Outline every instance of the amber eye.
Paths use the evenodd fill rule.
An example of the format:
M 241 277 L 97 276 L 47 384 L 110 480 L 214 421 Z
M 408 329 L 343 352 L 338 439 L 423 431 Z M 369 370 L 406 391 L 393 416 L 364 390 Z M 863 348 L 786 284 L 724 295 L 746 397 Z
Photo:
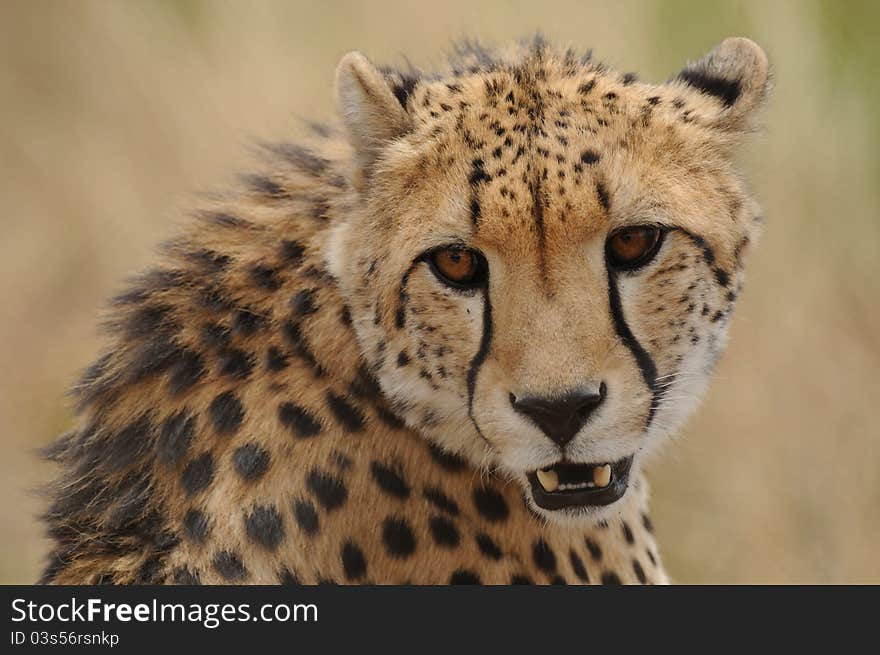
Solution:
M 471 288 L 482 284 L 486 276 L 486 270 L 485 261 L 479 253 L 473 250 L 458 246 L 451 246 L 434 250 L 427 254 L 427 258 L 435 275 L 442 281 L 451 286 L 459 288 Z
M 633 226 L 620 229 L 613 233 L 609 238 L 606 244 L 606 255 L 609 265 L 617 269 L 623 270 L 634 269 L 648 263 L 658 251 L 662 239 L 663 231 L 658 226 Z

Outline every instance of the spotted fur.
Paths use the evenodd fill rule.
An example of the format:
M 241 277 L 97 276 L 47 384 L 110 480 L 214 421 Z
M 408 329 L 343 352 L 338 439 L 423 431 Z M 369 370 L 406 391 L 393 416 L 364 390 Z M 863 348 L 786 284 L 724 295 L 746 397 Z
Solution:
M 79 424 L 46 451 L 63 468 L 45 516 L 54 545 L 42 581 L 60 583 L 665 583 L 649 517 L 643 459 L 689 415 L 722 348 L 733 305 L 741 290 L 744 255 L 756 239 L 761 215 L 730 164 L 730 154 L 765 97 L 769 73 L 763 51 L 745 39 L 729 39 L 664 85 L 647 84 L 537 39 L 498 51 L 467 44 L 438 73 L 378 69 L 358 53 L 346 55 L 336 72 L 340 122 L 313 126 L 298 143 L 264 144 L 262 170 L 243 178 L 239 189 L 202 205 L 182 233 L 164 247 L 162 260 L 113 301 L 108 319 L 109 347 L 75 386 Z M 564 457 L 575 462 L 613 461 L 634 454 L 631 484 L 623 499 L 600 511 L 551 513 L 535 506 L 524 474 Z M 557 445 L 509 406 L 510 393 L 554 395 L 599 380 L 607 384 L 608 399 L 568 446 Z M 605 237 L 618 226 L 647 223 L 662 226 L 667 236 L 655 260 L 636 273 L 615 272 L 605 263 Z M 469 291 L 449 289 L 431 273 L 423 254 L 451 242 L 481 250 L 490 265 L 487 284 Z

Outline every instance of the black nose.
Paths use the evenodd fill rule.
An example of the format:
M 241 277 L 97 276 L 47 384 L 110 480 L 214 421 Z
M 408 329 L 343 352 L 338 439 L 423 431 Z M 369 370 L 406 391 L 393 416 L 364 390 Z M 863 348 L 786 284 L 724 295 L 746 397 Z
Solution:
M 599 387 L 598 391 L 581 389 L 550 398 L 530 396 L 519 398 L 510 393 L 510 402 L 515 409 L 529 418 L 554 442 L 563 447 L 576 435 L 592 413 L 604 400 L 606 388 L 604 381 Z

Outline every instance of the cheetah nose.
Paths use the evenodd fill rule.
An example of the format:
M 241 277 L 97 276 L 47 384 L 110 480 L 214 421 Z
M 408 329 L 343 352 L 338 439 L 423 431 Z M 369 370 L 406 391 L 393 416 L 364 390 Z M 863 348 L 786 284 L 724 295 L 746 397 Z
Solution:
M 606 393 L 606 386 L 604 382 L 599 385 L 598 389 L 576 389 L 559 396 L 549 397 L 527 396 L 518 398 L 511 392 L 510 401 L 515 410 L 529 418 L 533 422 L 553 441 L 562 448 L 572 440 L 594 411 L 604 400 Z

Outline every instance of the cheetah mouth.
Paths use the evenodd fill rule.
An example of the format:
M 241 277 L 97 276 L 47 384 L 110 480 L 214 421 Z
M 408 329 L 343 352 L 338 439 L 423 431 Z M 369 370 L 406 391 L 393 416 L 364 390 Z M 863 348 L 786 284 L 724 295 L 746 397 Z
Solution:
M 581 508 L 608 505 L 620 499 L 626 491 L 633 457 L 630 456 L 613 463 L 588 463 L 582 464 L 560 463 L 527 474 L 535 503 L 543 509 L 552 510 L 571 508 Z

